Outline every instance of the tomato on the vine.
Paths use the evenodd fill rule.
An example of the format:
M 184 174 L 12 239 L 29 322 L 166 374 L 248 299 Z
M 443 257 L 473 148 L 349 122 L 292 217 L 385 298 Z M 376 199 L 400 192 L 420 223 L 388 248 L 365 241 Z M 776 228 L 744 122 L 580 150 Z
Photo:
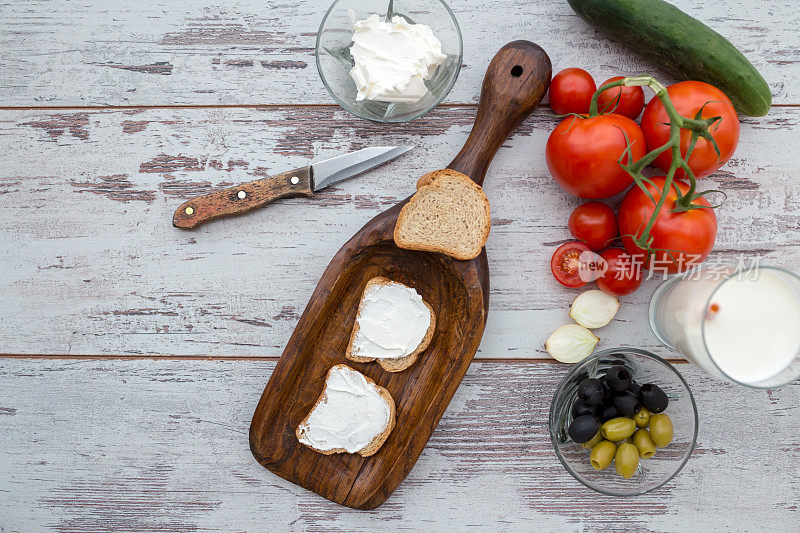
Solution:
M 683 271 L 705 260 L 713 248 L 717 231 L 716 216 L 708 201 L 702 197 L 695 199 L 693 203 L 706 207 L 678 212 L 672 212 L 677 196 L 675 186 L 685 195 L 690 186 L 681 180 L 674 180 L 674 185 L 669 190 L 665 201 L 650 231 L 652 239 L 651 248 L 655 250 L 647 261 L 646 267 L 673 273 Z M 640 236 L 654 213 L 656 204 L 660 200 L 666 177 L 654 177 L 646 187 L 652 196 L 652 200 L 640 187 L 634 187 L 627 193 L 620 206 L 618 216 L 619 229 L 625 247 L 632 255 L 640 255 L 644 251 L 635 244 L 630 236 Z
M 719 157 L 711 142 L 700 137 L 687 162 L 697 179 L 711 174 L 730 159 L 738 144 L 740 130 L 739 117 L 728 97 L 722 91 L 707 83 L 696 81 L 685 81 L 668 86 L 667 92 L 672 103 L 679 114 L 693 119 L 702 108 L 701 118 L 705 119 L 719 116 L 721 119 L 709 127 L 709 131 L 720 149 Z M 647 151 L 652 150 L 661 146 L 669 140 L 670 134 L 669 118 L 660 98 L 653 98 L 648 105 L 642 117 L 641 124 L 647 143 Z M 672 153 L 668 150 L 658 156 L 652 164 L 666 173 L 672 161 Z M 691 140 L 691 131 L 682 129 L 680 133 L 680 152 L 685 156 Z M 678 169 L 674 177 L 685 178 L 684 169 Z
M 580 278 L 580 257 L 583 252 L 590 252 L 589 246 L 581 242 L 568 242 L 560 246 L 555 251 L 551 259 L 551 270 L 553 275 L 558 282 L 567 287 L 574 288 L 585 286 L 587 282 Z
M 642 284 L 642 255 L 635 256 L 630 254 L 622 248 L 611 248 L 599 254 L 605 261 L 607 267 L 603 276 L 595 280 L 599 289 L 608 294 L 617 297 L 626 295 L 635 291 Z
M 644 90 L 638 86 L 632 86 L 624 87 L 620 86 L 605 90 L 598 97 L 598 108 L 601 113 L 614 113 L 626 116 L 632 119 L 636 119 L 643 110 L 645 97 Z M 609 79 L 600 84 L 600 87 L 609 83 L 623 79 L 623 76 L 617 76 Z
M 548 138 L 545 152 L 547 165 L 556 182 L 567 192 L 581 198 L 592 199 L 605 198 L 620 193 L 633 183 L 633 179 L 620 165 L 620 159 L 629 141 L 634 160 L 640 159 L 645 153 L 645 139 L 642 130 L 633 120 L 616 113 L 587 118 L 573 116 L 563 119 Z M 621 159 L 624 164 L 632 163 L 627 155 Z
M 601 250 L 609 245 L 618 234 L 617 218 L 613 210 L 605 204 L 595 201 L 591 201 L 578 206 L 571 214 L 568 221 L 569 230 L 574 237 L 585 243 L 593 250 Z
M 597 88 L 591 74 L 580 68 L 567 68 L 557 73 L 553 78 L 549 87 L 549 98 L 550 106 L 556 114 L 576 113 L 583 114 L 588 114 L 591 98 Z

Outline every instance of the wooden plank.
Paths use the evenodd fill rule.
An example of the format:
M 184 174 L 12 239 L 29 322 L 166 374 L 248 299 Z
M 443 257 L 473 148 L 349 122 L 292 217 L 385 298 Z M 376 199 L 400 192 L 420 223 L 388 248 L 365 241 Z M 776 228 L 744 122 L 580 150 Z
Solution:
M 131 4 L 91 2 L 7 0 L 0 9 L 0 104 L 9 106 L 60 105 L 280 104 L 333 103 L 318 77 L 314 57 L 315 35 L 329 2 L 306 0 L 291 2 L 241 0 L 234 4 L 220 0 L 194 0 L 175 3 L 163 0 L 144 0 Z M 465 41 L 464 67 L 448 102 L 475 102 L 488 59 L 505 43 L 514 39 L 531 39 L 545 48 L 553 60 L 554 71 L 570 66 L 585 67 L 601 80 L 618 74 L 655 73 L 666 83 L 674 80 L 653 65 L 607 39 L 577 17 L 563 0 L 473 2 L 469 0 L 449 1 L 459 21 Z M 800 93 L 795 82 L 800 76 L 800 34 L 796 31 L 800 18 L 795 0 L 767 0 L 754 7 L 744 2 L 705 0 L 673 0 L 674 4 L 713 27 L 739 47 L 770 83 L 777 103 L 800 103 Z
M 279 356 L 323 270 L 339 247 L 373 216 L 413 192 L 418 175 L 446 164 L 463 144 L 474 116 L 474 108 L 443 108 L 412 125 L 381 126 L 359 121 L 334 108 L 225 110 L 0 111 L 0 281 L 0 353 L 212 355 Z M 548 260 L 556 244 L 567 239 L 566 216 L 580 201 L 561 192 L 550 178 L 543 159 L 544 143 L 555 122 L 549 110 L 537 111 L 499 151 L 484 184 L 492 205 L 493 229 L 487 246 L 492 276 L 489 319 L 479 357 L 547 357 L 541 346 L 550 332 L 567 321 L 568 304 L 577 292 L 560 287 L 550 276 Z M 800 162 L 789 154 L 800 152 L 800 108 L 781 108 L 766 119 L 745 120 L 739 149 L 730 163 L 704 184 L 727 192 L 727 203 L 719 212 L 718 258 L 754 254 L 769 262 L 800 269 Z M 190 233 L 171 227 L 172 211 L 190 196 L 369 145 L 414 144 L 414 151 L 381 168 L 321 192 L 316 198 L 282 201 L 244 217 L 214 222 Z M 601 347 L 615 340 L 659 350 L 646 322 L 646 304 L 659 282 L 655 278 L 624 302 L 615 322 L 600 331 Z
M 562 469 L 552 450 L 547 429 L 549 403 L 555 387 L 569 367 L 551 363 L 474 363 L 416 466 L 394 495 L 376 511 L 360 512 L 341 507 L 272 475 L 255 462 L 247 447 L 247 428 L 260 393 L 275 363 L 267 362 L 10 360 L 1 359 L 0 368 L 0 448 L 3 452 L 0 476 L 0 529 L 75 531 L 120 530 L 223 531 L 260 529 L 309 531 L 452 530 L 540 530 L 715 531 L 755 531 L 768 524 L 771 531 L 796 531 L 799 511 L 796 495 L 800 489 L 800 443 L 794 422 L 800 413 L 800 383 L 772 391 L 759 391 L 715 382 L 687 363 L 679 366 L 696 393 L 701 419 L 697 449 L 683 471 L 663 489 L 635 498 L 610 498 L 587 490 Z

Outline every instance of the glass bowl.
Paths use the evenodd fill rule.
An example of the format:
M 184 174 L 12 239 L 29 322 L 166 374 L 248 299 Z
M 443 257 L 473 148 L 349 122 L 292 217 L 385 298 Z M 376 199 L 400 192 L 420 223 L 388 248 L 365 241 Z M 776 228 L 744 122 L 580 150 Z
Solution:
M 557 388 L 551 405 L 549 423 L 550 435 L 557 456 L 568 472 L 587 487 L 602 493 L 614 496 L 631 496 L 643 494 L 658 488 L 670 481 L 682 468 L 689 458 L 695 446 L 698 428 L 698 414 L 694 398 L 687 383 L 673 366 L 659 357 L 644 350 L 632 348 L 618 348 L 601 351 L 578 364 L 566 375 Z M 630 370 L 633 377 L 639 384 L 653 383 L 662 388 L 669 398 L 669 405 L 665 412 L 673 422 L 674 430 L 673 441 L 665 447 L 659 448 L 654 456 L 648 459 L 641 459 L 636 473 L 627 480 L 617 474 L 613 464 L 602 471 L 595 470 L 589 462 L 589 451 L 568 437 L 567 428 L 572 420 L 570 410 L 580 382 L 587 378 L 602 376 L 608 368 L 620 363 Z
M 378 122 L 402 122 L 412 120 L 425 114 L 439 104 L 451 90 L 458 76 L 462 60 L 462 38 L 459 26 L 451 9 L 441 0 L 387 0 L 379 2 L 372 0 L 338 0 L 333 3 L 324 16 L 317 35 L 316 50 L 316 61 L 318 70 L 325 87 L 340 106 L 356 116 Z M 357 88 L 349 74 L 354 62 L 350 53 L 353 31 L 353 20 L 362 20 L 376 13 L 384 20 L 389 15 L 402 16 L 410 23 L 420 23 L 429 26 L 442 45 L 442 53 L 448 57 L 425 82 L 428 92 L 423 98 L 414 103 L 392 102 L 378 102 L 370 100 L 356 101 Z

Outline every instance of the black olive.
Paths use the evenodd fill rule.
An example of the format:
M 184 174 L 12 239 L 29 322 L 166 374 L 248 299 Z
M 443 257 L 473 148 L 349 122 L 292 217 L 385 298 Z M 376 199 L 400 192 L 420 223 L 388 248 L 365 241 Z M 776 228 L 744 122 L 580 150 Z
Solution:
M 618 365 L 609 368 L 604 377 L 604 379 L 608 384 L 610 388 L 616 392 L 624 392 L 631 386 L 632 377 L 629 370 L 623 366 Z
M 633 394 L 638 396 L 641 387 L 639 384 L 632 380 L 630 386 L 628 390 L 633 393 Z
M 667 408 L 669 400 L 667 396 L 661 388 L 654 384 L 648 383 L 649 384 L 642 385 L 639 392 L 639 398 L 643 406 L 652 413 L 661 413 Z
M 614 395 L 615 395 L 614 391 L 610 388 L 609 384 L 604 380 L 606 379 L 601 379 L 601 383 L 603 390 L 604 395 L 602 404 L 606 405 L 613 402 Z
M 584 415 L 574 419 L 568 427 L 568 434 L 572 440 L 578 443 L 583 443 L 592 439 L 596 434 L 600 427 L 600 423 L 598 419 L 591 415 Z
M 641 407 L 637 396 L 629 391 L 626 391 L 616 396 L 614 403 L 615 407 L 626 417 L 633 417 Z
M 621 416 L 621 414 L 617 407 L 612 404 L 603 407 L 600 411 L 599 414 L 601 421 L 604 422 L 611 419 L 616 418 Z
M 599 379 L 595 378 L 587 378 L 580 383 L 577 393 L 578 398 L 586 404 L 594 406 L 601 403 L 604 395 L 602 385 Z
M 595 407 L 586 404 L 582 401 L 580 399 L 576 399 L 572 404 L 571 413 L 574 419 L 584 415 L 593 415 L 595 411 Z

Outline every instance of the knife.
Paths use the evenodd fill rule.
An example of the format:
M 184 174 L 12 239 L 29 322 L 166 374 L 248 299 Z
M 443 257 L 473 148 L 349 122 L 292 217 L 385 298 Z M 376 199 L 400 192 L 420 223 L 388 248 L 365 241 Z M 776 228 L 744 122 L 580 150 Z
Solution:
M 411 146 L 387 147 L 367 148 L 325 160 L 300 168 L 253 181 L 189 200 L 178 208 L 173 217 L 173 226 L 183 229 L 194 229 L 213 219 L 246 213 L 281 198 L 297 196 L 311 197 L 316 192 L 326 187 L 362 173 L 397 157 L 411 150 Z

